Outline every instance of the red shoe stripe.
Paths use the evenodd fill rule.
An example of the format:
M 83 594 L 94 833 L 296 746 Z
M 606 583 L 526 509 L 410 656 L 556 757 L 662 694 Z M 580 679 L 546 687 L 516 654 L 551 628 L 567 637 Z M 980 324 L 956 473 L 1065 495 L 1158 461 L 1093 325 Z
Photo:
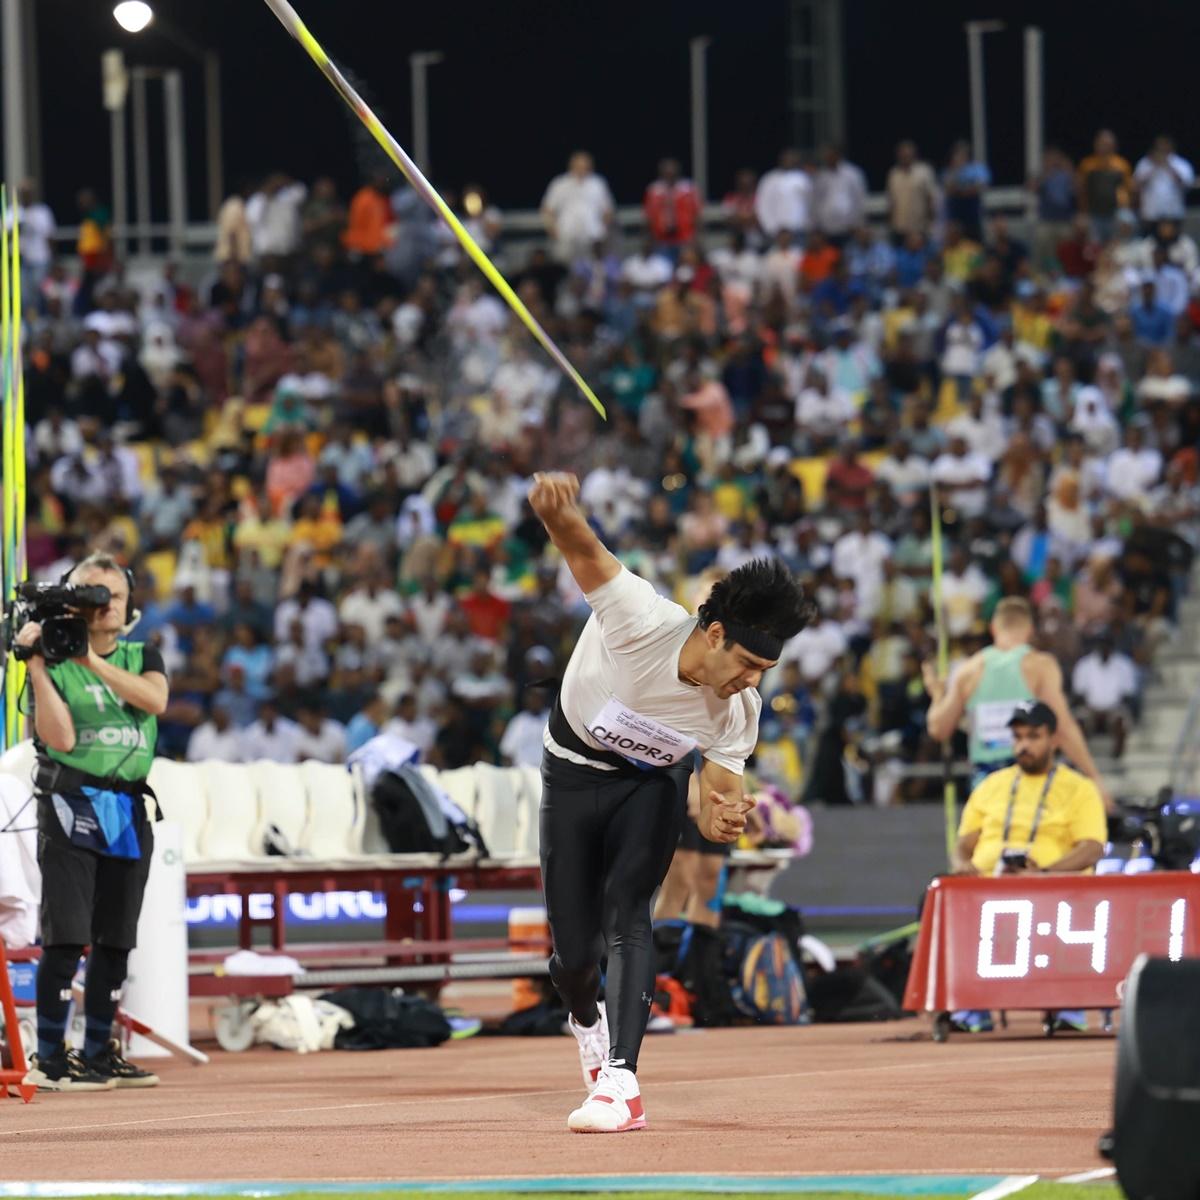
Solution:
M 593 1100 L 613 1104 L 614 1102 L 613 1098 L 603 1095 L 598 1095 L 594 1094 L 590 1099 Z
M 602 1068 L 598 1066 L 589 1070 L 590 1079 L 593 1083 L 596 1082 Z
M 636 1120 L 644 1116 L 644 1108 L 639 1094 L 627 1100 L 627 1105 L 630 1113 L 631 1119 Z

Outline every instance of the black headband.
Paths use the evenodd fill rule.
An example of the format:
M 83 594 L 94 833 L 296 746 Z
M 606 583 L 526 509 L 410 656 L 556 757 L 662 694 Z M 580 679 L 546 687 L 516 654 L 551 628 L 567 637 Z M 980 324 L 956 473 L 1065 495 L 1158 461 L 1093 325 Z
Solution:
M 764 631 L 737 623 L 721 620 L 727 640 L 736 643 L 752 654 L 776 662 L 780 658 L 785 641 Z

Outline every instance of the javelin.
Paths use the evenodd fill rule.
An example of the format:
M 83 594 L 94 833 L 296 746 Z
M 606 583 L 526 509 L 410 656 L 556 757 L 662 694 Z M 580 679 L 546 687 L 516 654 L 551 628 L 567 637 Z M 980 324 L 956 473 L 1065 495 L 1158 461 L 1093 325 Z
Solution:
M 948 673 L 948 639 L 943 604 L 942 584 L 943 570 L 943 545 L 941 516 L 936 484 L 930 483 L 931 522 L 931 552 L 932 593 L 937 637 L 937 674 L 944 682 Z M 952 772 L 952 738 L 942 743 L 943 779 L 943 797 L 948 861 L 953 867 L 957 824 L 957 794 Z
M 414 162 L 345 78 L 287 0 L 264 0 L 292 36 L 300 43 L 337 92 L 362 122 L 415 190 L 449 226 L 469 256 L 564 373 L 570 378 L 603 419 L 607 420 L 605 408 L 566 356 L 549 336 Z

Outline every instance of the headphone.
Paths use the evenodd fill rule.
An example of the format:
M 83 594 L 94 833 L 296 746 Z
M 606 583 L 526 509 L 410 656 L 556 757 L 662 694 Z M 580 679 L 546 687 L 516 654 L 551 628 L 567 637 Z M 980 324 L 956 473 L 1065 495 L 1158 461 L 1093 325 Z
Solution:
M 140 611 L 133 607 L 133 594 L 136 583 L 134 572 L 129 568 L 117 566 L 117 569 L 124 575 L 127 585 L 128 593 L 122 633 L 127 635 L 136 626 L 142 615 Z M 60 585 L 69 584 L 73 572 L 82 564 L 78 563 L 67 570 L 58 581 Z

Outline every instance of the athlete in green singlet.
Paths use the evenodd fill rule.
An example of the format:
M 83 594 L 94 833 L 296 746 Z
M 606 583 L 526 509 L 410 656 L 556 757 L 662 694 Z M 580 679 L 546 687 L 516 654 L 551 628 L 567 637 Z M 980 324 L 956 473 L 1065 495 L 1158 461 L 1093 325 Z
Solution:
M 1009 596 L 998 603 L 991 625 L 993 645 L 972 656 L 953 673 L 948 682 L 938 679 L 931 663 L 924 664 L 924 680 L 932 702 L 927 714 L 927 730 L 935 740 L 944 741 L 952 737 L 965 714 L 969 717 L 969 756 L 977 778 L 1012 763 L 1012 734 L 1007 725 L 1017 705 L 1036 699 L 1046 703 L 1056 714 L 1061 750 L 1076 769 L 1096 783 L 1110 811 L 1111 800 L 1064 694 L 1061 669 L 1055 657 L 1030 646 L 1034 631 L 1033 614 L 1027 600 Z

